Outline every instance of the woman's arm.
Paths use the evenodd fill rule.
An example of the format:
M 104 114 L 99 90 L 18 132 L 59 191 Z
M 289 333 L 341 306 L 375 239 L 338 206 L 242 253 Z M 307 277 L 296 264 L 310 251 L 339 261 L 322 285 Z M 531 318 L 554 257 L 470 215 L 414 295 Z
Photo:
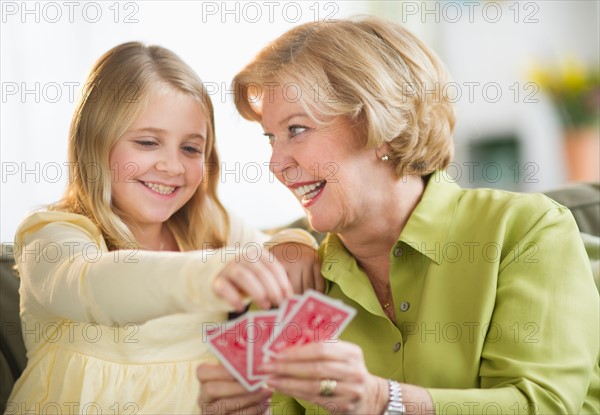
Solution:
M 594 285 L 587 256 L 576 225 L 569 211 L 561 206 L 546 211 L 529 229 L 518 230 L 522 235 L 512 253 L 500 263 L 494 308 L 490 327 L 519 328 L 509 332 L 505 329 L 501 337 L 492 329 L 483 346 L 480 369 L 481 389 L 476 390 L 434 389 L 429 390 L 440 414 L 458 406 L 463 412 L 470 408 L 475 411 L 495 410 L 501 413 L 578 413 L 583 404 L 598 361 L 599 339 L 598 293 Z

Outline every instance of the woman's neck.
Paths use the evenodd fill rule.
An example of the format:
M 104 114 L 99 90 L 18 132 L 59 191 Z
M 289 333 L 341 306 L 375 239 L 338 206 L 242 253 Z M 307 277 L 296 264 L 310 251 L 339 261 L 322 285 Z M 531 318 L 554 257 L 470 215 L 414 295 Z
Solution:
M 345 246 L 356 259 L 360 265 L 366 265 L 372 263 L 380 262 L 382 258 L 389 259 L 389 253 L 406 224 L 413 211 L 421 199 L 425 186 L 423 178 L 419 176 L 408 176 L 398 180 L 385 191 L 385 195 L 373 210 L 365 213 L 365 218 L 358 225 L 338 234 Z

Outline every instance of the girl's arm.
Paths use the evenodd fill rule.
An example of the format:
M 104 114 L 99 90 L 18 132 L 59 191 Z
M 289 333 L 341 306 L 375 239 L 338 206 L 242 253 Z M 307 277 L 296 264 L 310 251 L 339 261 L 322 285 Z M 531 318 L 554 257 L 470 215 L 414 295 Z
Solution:
M 51 212 L 40 212 L 27 218 L 17 232 L 15 252 L 15 259 L 22 278 L 21 293 L 24 298 L 24 306 L 31 311 L 37 308 L 43 313 L 79 321 L 90 321 L 106 324 L 142 323 L 151 319 L 170 314 L 189 312 L 221 312 L 232 311 L 233 307 L 216 295 L 214 288 L 215 280 L 229 263 L 244 260 L 232 249 L 194 251 L 185 253 L 132 250 L 108 251 L 98 228 L 88 219 L 79 215 Z M 218 286 L 223 294 L 223 284 Z M 260 266 L 250 262 L 250 266 Z M 232 282 L 232 278 L 222 280 Z

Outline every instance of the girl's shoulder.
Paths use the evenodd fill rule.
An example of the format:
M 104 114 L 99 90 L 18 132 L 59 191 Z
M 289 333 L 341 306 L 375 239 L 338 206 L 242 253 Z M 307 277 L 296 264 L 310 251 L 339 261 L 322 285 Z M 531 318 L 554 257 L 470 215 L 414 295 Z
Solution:
M 82 231 L 94 237 L 101 236 L 101 230 L 95 225 L 91 219 L 83 215 L 62 211 L 42 210 L 38 210 L 27 215 L 20 224 L 17 229 L 15 235 L 15 242 L 20 242 L 25 234 L 39 231 L 47 226 L 66 226 L 72 228 L 78 228 Z

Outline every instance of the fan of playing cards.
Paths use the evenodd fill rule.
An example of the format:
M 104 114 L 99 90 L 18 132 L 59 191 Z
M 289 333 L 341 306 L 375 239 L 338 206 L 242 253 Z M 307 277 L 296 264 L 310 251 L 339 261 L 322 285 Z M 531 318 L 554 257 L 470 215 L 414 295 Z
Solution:
M 293 346 L 336 339 L 354 317 L 356 310 L 337 300 L 333 300 L 316 291 L 309 290 L 301 296 L 296 296 L 283 302 L 278 310 L 250 312 L 219 327 L 212 327 L 205 332 L 207 340 L 211 349 L 233 376 L 250 391 L 256 390 L 264 383 L 266 376 L 259 369 L 261 364 L 280 351 Z

